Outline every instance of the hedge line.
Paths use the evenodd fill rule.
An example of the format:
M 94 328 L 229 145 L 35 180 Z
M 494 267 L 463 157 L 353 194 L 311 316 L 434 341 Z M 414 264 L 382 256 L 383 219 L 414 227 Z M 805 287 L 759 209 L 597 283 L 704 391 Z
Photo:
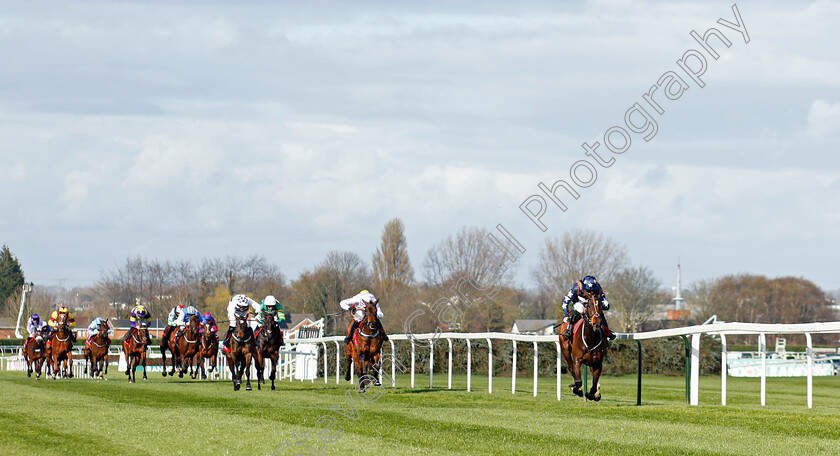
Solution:
M 643 359 L 643 372 L 647 374 L 670 375 L 685 375 L 685 345 L 681 337 L 674 337 L 642 341 Z M 636 341 L 611 341 L 603 371 L 604 375 L 636 374 L 638 363 L 638 350 Z M 721 343 L 709 336 L 701 336 L 701 375 L 720 375 Z M 493 376 L 511 376 L 513 342 L 493 340 Z M 555 343 L 538 343 L 538 372 L 540 376 L 554 376 L 556 372 L 556 354 Z M 488 375 L 488 345 L 486 340 L 472 340 L 472 375 Z M 517 342 L 517 376 L 530 376 L 533 372 L 533 342 Z M 453 339 L 453 374 L 466 374 L 467 352 L 466 342 Z M 444 340 L 438 340 L 434 346 L 434 373 L 446 373 L 448 365 L 448 343 Z M 395 341 L 397 370 L 404 366 L 406 372 L 410 372 L 411 360 L 411 344 L 405 341 Z M 415 348 L 415 374 L 429 374 L 429 347 L 416 343 Z M 334 375 L 335 345 L 329 344 L 329 375 Z M 323 375 L 323 358 L 319 358 L 318 375 Z M 386 342 L 383 353 L 390 354 L 390 345 Z M 342 375 L 346 366 L 342 350 Z M 323 356 L 323 349 L 319 346 L 319 356 Z M 564 359 L 562 363 L 564 374 L 566 365 Z M 390 370 L 390 364 L 386 364 L 386 369 Z

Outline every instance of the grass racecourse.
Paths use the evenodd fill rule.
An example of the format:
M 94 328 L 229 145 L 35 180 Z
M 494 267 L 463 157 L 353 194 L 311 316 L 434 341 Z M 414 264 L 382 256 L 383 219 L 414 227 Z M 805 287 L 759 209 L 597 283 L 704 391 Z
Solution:
M 840 455 L 840 377 L 814 377 L 814 409 L 806 409 L 805 378 L 767 379 L 767 407 L 759 406 L 759 379 L 729 378 L 728 406 L 720 406 L 720 378 L 701 377 L 700 407 L 685 405 L 684 377 L 644 377 L 643 406 L 636 406 L 636 376 L 602 378 L 603 401 L 587 403 L 564 390 L 561 402 L 555 400 L 554 379 L 547 378 L 540 382 L 540 394 L 533 398 L 530 378 L 519 377 L 515 396 L 510 393 L 510 378 L 494 377 L 494 394 L 487 394 L 487 377 L 473 377 L 473 393 L 465 392 L 466 377 L 455 377 L 452 391 L 446 390 L 446 375 L 435 376 L 436 388 L 409 388 L 408 376 L 397 377 L 397 388 L 370 391 L 372 402 L 364 402 L 354 395 L 348 383 L 281 382 L 277 391 L 233 391 L 230 382 L 165 379 L 156 373 L 132 386 L 120 372 L 110 371 L 110 381 L 29 379 L 22 372 L 0 372 L 0 455 L 194 455 L 393 454 L 458 455 L 502 454 L 687 455 Z M 297 433 L 307 446 L 282 446 L 295 443 Z M 320 419 L 321 435 L 332 442 L 326 443 L 315 434 Z M 417 377 L 417 384 L 428 386 L 428 377 Z

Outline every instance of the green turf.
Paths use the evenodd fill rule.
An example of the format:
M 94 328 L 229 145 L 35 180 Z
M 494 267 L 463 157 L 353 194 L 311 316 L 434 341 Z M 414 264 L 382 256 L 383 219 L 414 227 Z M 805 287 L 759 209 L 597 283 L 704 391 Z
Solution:
M 532 397 L 531 378 L 519 377 L 515 396 L 510 393 L 510 378 L 495 378 L 493 395 L 487 393 L 487 377 L 473 377 L 473 392 L 465 393 L 466 377 L 455 377 L 455 391 L 446 390 L 446 375 L 435 376 L 435 389 L 428 389 L 428 377 L 417 377 L 417 389 L 408 388 L 409 376 L 398 376 L 396 389 L 388 387 L 376 401 L 368 404 L 352 395 L 359 417 L 355 420 L 330 410 L 339 406 L 351 414 L 346 395 L 350 384 L 295 382 L 280 382 L 278 391 L 233 391 L 230 382 L 203 382 L 164 378 L 155 373 L 149 380 L 129 385 L 121 374 L 110 372 L 111 381 L 27 379 L 21 372 L 0 372 L 0 455 L 65 454 L 142 454 L 271 455 L 278 446 L 310 431 L 311 454 L 416 454 L 436 455 L 491 454 L 575 454 L 618 455 L 659 454 L 796 455 L 840 453 L 840 377 L 814 378 L 814 409 L 806 409 L 805 379 L 768 379 L 767 407 L 759 406 L 759 379 L 729 379 L 728 406 L 720 406 L 720 378 L 701 378 L 700 407 L 685 405 L 684 377 L 644 377 L 643 406 L 636 407 L 635 376 L 605 377 L 602 382 L 603 401 L 587 403 L 564 390 L 561 402 L 555 401 L 554 378 L 541 380 L 539 397 Z M 327 445 L 314 435 L 317 420 L 330 412 L 337 420 L 329 435 L 341 427 L 343 434 Z M 276 454 L 308 454 L 302 447 L 289 448 Z

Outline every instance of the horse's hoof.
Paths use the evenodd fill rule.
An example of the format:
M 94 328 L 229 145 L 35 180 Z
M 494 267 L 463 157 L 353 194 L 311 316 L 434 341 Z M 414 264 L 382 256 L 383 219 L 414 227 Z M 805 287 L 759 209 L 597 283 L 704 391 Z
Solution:
M 271 390 L 274 391 L 275 390 L 275 386 L 272 384 L 271 386 Z
M 259 383 L 258 384 L 258 390 L 261 390 L 261 387 Z
M 206 380 L 207 378 L 207 376 L 206 375 L 202 375 L 201 378 L 202 380 Z
M 588 400 L 594 400 L 594 397 L 588 392 L 586 393 L 585 394 L 585 398 Z
M 31 377 L 31 372 L 27 372 L 27 377 Z
M 601 400 L 601 395 L 599 394 L 597 394 L 593 396 L 593 400 L 596 401 L 596 402 Z
M 252 389 L 251 385 L 247 385 L 246 387 L 246 391 L 252 391 Z
M 167 372 L 165 371 L 163 371 L 162 374 L 163 377 L 166 377 L 167 376 Z

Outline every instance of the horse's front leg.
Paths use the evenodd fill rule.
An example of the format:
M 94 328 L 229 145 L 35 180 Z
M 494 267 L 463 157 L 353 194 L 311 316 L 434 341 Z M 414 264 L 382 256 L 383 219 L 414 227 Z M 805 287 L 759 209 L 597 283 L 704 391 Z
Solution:
M 279 352 L 275 352 L 271 358 L 272 363 L 272 367 L 270 373 L 271 386 L 271 390 L 274 391 L 275 389 L 275 382 L 277 367 L 279 359 Z
M 161 351 L 163 367 L 162 374 L 163 378 L 167 376 L 167 363 L 166 350 L 167 352 L 166 346 L 165 348 L 163 344 L 161 344 L 160 351 Z
M 265 383 L 263 375 L 265 365 L 263 364 L 264 360 L 262 353 L 258 350 L 252 357 L 254 365 L 255 365 L 257 378 L 258 390 L 261 390 L 261 384 Z
M 573 360 L 572 365 L 570 370 L 572 375 L 574 379 L 574 382 L 572 386 L 572 390 L 575 395 L 582 397 L 583 393 L 581 389 L 582 384 L 581 375 L 581 371 L 582 361 L 579 357 Z
M 590 400 L 599 401 L 601 398 L 600 390 L 599 379 L 602 369 L 602 362 L 599 360 L 591 365 L 591 370 L 593 377 L 593 381 L 592 386 L 586 396 Z
M 252 356 L 250 353 L 245 356 L 244 368 L 246 377 L 246 391 L 251 391 L 252 389 L 250 382 L 250 366 L 252 359 L 251 360 Z

